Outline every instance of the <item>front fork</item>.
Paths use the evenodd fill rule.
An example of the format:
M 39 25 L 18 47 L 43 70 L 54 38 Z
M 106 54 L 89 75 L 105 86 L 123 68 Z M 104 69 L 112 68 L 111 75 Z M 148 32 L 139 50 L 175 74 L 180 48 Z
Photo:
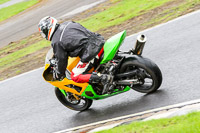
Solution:
M 67 94 L 66 93 L 65 90 L 61 89 L 60 89 L 58 88 L 66 98 Z
M 61 89 L 59 89 L 64 96 L 67 97 L 67 94 L 65 90 Z M 76 100 L 80 100 L 80 99 L 76 94 L 72 94 Z

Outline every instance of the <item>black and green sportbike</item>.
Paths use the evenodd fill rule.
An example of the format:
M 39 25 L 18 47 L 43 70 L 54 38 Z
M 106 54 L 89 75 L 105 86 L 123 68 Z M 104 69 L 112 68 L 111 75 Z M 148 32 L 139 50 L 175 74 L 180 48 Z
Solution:
M 160 86 L 162 82 L 162 75 L 160 70 L 158 66 L 154 62 L 147 58 L 142 57 L 142 53 L 144 46 L 146 42 L 146 37 L 143 35 L 138 36 L 137 40 L 134 47 L 128 51 L 124 52 L 119 50 L 119 48 L 122 44 L 126 36 L 126 30 L 115 35 L 106 41 L 104 45 L 104 53 L 101 57 L 99 63 L 96 67 L 92 68 L 90 72 L 95 72 L 103 74 L 108 74 L 113 76 L 112 81 L 108 84 L 106 89 L 106 93 L 102 93 L 103 88 L 104 86 L 100 83 L 88 84 L 90 83 L 77 83 L 71 80 L 70 76 L 72 69 L 76 66 L 80 59 L 79 57 L 71 58 L 70 56 L 68 60 L 68 65 L 66 71 L 66 77 L 61 81 L 56 80 L 56 81 L 52 80 L 53 78 L 53 71 L 56 64 L 52 61 L 53 53 L 52 49 L 48 52 L 46 56 L 45 67 L 43 74 L 44 79 L 55 87 L 55 92 L 58 99 L 63 105 L 73 110 L 79 111 L 83 111 L 88 109 L 92 104 L 93 100 L 99 100 L 113 96 L 121 93 L 126 92 L 132 89 L 139 92 L 144 93 L 151 93 L 156 91 Z

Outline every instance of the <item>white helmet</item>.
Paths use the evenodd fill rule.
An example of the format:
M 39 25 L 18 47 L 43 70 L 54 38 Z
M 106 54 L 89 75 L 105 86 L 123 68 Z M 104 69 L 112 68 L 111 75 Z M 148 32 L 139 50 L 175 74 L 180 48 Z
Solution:
M 53 34 L 55 30 L 58 23 L 58 22 L 55 18 L 48 16 L 47 16 L 42 19 L 40 21 L 38 25 L 39 31 L 42 36 L 42 37 L 47 38 L 45 39 L 51 41 L 52 37 Z

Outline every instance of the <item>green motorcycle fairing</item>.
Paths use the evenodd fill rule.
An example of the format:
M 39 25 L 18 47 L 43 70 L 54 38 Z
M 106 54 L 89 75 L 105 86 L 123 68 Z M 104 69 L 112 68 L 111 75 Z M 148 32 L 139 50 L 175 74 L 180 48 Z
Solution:
M 81 96 L 82 96 L 89 99 L 96 100 L 104 99 L 105 98 L 119 94 L 130 90 L 131 88 L 128 86 L 126 87 L 121 91 L 117 89 L 115 90 L 116 91 L 110 94 L 108 94 L 100 95 L 96 94 L 92 86 L 90 85 L 88 85 L 84 92 L 83 92 Z M 92 93 L 92 96 L 87 95 L 86 93 L 89 92 L 90 94 L 91 95 Z
M 91 85 L 88 85 L 87 87 L 81 95 L 83 97 L 93 100 L 99 100 L 110 97 L 115 95 L 129 91 L 131 88 L 128 86 L 127 86 L 122 90 L 121 91 L 117 89 L 114 90 L 116 91 L 110 94 L 99 95 L 97 94 L 96 93 Z M 64 96 L 66 97 L 67 95 L 65 90 L 61 89 L 59 89 Z M 89 93 L 93 95 L 91 96 L 90 96 L 85 93 L 89 92 Z
M 123 31 L 113 36 L 105 42 L 104 47 L 104 55 L 103 60 L 99 63 L 102 64 L 107 63 L 109 61 L 113 59 L 116 53 L 124 40 L 126 36 L 126 30 Z
M 124 40 L 126 36 L 126 30 L 123 31 L 113 36 L 105 42 L 104 47 L 104 57 L 100 64 L 102 64 L 106 63 L 111 60 L 113 59 L 119 48 Z M 81 95 L 82 96 L 86 98 L 94 100 L 98 100 L 106 98 L 112 96 L 128 91 L 131 89 L 129 86 L 126 87 L 122 90 L 115 89 L 113 93 L 109 94 L 100 95 L 96 94 L 96 93 L 91 85 L 88 85 L 87 87 Z M 66 92 L 65 91 L 60 89 L 60 90 L 63 94 L 64 95 L 66 96 Z M 85 94 L 88 93 L 89 91 L 90 95 Z
M 124 40 L 126 36 L 126 30 L 123 31 L 113 36 L 105 42 L 104 47 L 104 57 L 100 64 L 102 64 L 106 63 L 111 60 L 113 59 L 119 48 Z M 100 95 L 96 94 L 92 86 L 90 85 L 88 85 L 84 92 L 83 92 L 81 96 L 85 97 L 89 99 L 93 99 L 98 100 L 106 98 L 112 96 L 125 92 L 130 90 L 131 88 L 127 86 L 128 87 L 126 87 L 121 91 L 116 89 L 113 93 L 109 94 Z M 85 93 L 89 92 L 90 94 L 90 96 Z

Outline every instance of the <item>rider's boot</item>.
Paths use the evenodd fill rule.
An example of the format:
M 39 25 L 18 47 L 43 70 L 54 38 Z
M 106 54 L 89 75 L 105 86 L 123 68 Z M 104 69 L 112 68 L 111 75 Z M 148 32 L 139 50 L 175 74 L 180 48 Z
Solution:
M 109 88 L 111 82 L 113 77 L 109 75 L 105 74 L 98 74 L 94 72 L 93 72 L 90 78 L 89 83 L 97 83 L 101 82 L 101 83 L 104 87 L 103 86 L 102 94 L 104 94 L 108 92 Z

